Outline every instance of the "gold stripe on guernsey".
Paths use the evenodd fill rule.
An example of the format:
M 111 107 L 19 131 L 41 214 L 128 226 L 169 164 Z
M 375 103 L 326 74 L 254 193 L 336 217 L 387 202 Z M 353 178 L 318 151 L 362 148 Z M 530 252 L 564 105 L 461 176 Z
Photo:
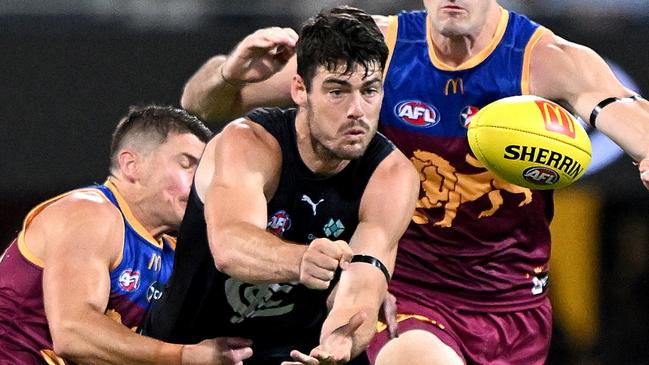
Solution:
M 505 9 L 501 8 L 501 16 L 495 33 L 488 46 L 482 50 L 477 54 L 461 64 L 457 66 L 450 66 L 441 61 L 437 56 L 435 52 L 435 48 L 432 42 L 432 34 L 431 23 L 427 16 L 426 21 L 426 36 L 429 52 L 429 56 L 434 66 L 439 69 L 445 71 L 458 71 L 472 68 L 478 65 L 488 57 L 498 45 L 502 39 L 506 30 L 509 17 L 509 12 Z
M 530 92 L 529 83 L 530 77 L 530 73 L 531 53 L 536 44 L 537 44 L 547 29 L 543 26 L 539 26 L 533 34 L 527 44 L 525 48 L 523 60 L 523 66 L 521 78 L 521 95 L 528 95 Z
M 388 16 L 388 27 L 386 32 L 384 36 L 385 37 L 385 41 L 389 51 L 387 60 L 384 68 L 384 72 L 383 76 L 385 81 L 388 70 L 394 51 L 396 44 L 398 32 L 398 16 Z
M 18 235 L 18 248 L 22 256 L 30 262 L 39 267 L 44 268 L 44 261 L 36 255 L 30 250 L 25 241 L 25 234 L 26 230 L 36 216 L 47 207 L 57 201 L 75 192 L 87 192 L 94 193 L 100 196 L 104 199 L 107 199 L 98 190 L 92 189 L 79 189 L 64 193 L 49 199 L 41 203 L 35 207 L 28 213 L 23 221 L 22 228 Z
M 177 249 L 176 248 L 177 239 L 174 237 L 166 234 L 164 235 L 163 236 L 164 240 L 168 243 L 173 250 Z
M 442 324 L 434 320 L 429 318 L 422 315 L 414 314 L 397 314 L 396 319 L 397 323 L 404 321 L 408 319 L 415 319 L 424 322 L 432 324 L 445 331 L 445 326 Z M 387 324 L 381 321 L 377 321 L 376 328 L 377 333 L 381 332 L 387 328 Z
M 130 209 L 130 208 L 113 183 L 109 179 L 104 183 L 114 195 L 123 214 L 125 218 L 138 234 L 145 239 L 151 244 L 158 248 L 162 248 L 163 246 L 162 242 L 155 239 L 142 225 L 135 217 Z

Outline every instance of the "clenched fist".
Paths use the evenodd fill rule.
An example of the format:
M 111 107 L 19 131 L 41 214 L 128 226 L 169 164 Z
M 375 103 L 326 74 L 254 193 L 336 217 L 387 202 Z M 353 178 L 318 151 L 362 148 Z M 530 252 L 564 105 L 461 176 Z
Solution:
M 311 289 L 318 289 L 323 290 L 328 288 L 339 266 L 344 269 L 348 265 L 351 260 L 353 253 L 347 242 L 340 240 L 334 241 L 324 238 L 319 238 L 312 241 L 302 257 L 300 265 L 300 283 Z

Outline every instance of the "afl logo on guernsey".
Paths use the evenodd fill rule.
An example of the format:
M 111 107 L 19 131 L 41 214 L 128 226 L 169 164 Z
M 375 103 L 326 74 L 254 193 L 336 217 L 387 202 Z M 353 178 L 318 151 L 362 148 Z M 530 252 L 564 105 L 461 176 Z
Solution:
M 129 292 L 135 291 L 139 288 L 140 284 L 140 275 L 139 271 L 135 271 L 131 269 L 127 269 L 122 272 L 119 277 L 119 287 L 123 290 Z
M 267 225 L 267 230 L 276 235 L 277 236 L 283 236 L 283 233 L 289 229 L 291 225 L 291 220 L 287 212 L 283 210 L 280 210 L 272 215 L 269 219 Z
M 405 123 L 411 126 L 423 128 L 431 127 L 439 123 L 440 119 L 440 115 L 436 108 L 420 101 L 415 100 L 413 101 L 404 101 L 396 105 L 394 111 L 396 116 Z

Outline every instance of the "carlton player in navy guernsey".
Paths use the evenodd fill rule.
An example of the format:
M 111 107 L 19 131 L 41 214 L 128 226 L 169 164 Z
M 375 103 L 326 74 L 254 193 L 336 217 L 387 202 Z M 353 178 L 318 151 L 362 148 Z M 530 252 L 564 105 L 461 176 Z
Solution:
M 174 272 L 164 296 L 151 312 L 145 333 L 172 342 L 192 343 L 216 336 L 239 336 L 252 339 L 253 356 L 245 364 L 341 364 L 350 361 L 361 364 L 367 361 L 363 352 L 374 334 L 379 309 L 386 293 L 395 258 L 398 240 L 404 231 L 414 210 L 418 185 L 417 175 L 408 159 L 383 136 L 376 133 L 383 90 L 382 74 L 388 51 L 377 26 L 370 16 L 356 18 L 336 9 L 320 14 L 306 23 L 297 46 L 298 71 L 291 82 L 291 95 L 298 109 L 258 109 L 231 123 L 209 143 L 197 170 L 186 214 L 181 228 Z
M 559 102 L 595 126 L 621 146 L 638 163 L 642 181 L 649 189 L 649 103 L 622 86 L 603 60 L 592 50 L 565 40 L 527 18 L 502 8 L 495 0 L 423 0 L 425 11 L 404 12 L 395 17 L 375 17 L 391 52 L 385 71 L 385 94 L 378 128 L 410 159 L 420 174 L 421 189 L 415 214 L 399 245 L 394 275 L 390 287 L 398 303 L 399 337 L 391 340 L 383 326 L 367 352 L 376 364 L 544 364 L 549 348 L 552 318 L 547 292 L 550 248 L 549 225 L 553 215 L 552 193 L 526 189 L 498 180 L 475 159 L 468 146 L 466 125 L 479 109 L 498 98 L 529 93 Z M 295 59 L 286 60 L 292 49 L 292 31 L 280 28 L 266 28 L 249 35 L 227 58 L 216 56 L 199 69 L 186 85 L 182 105 L 208 119 L 220 119 L 257 105 L 281 105 L 290 102 L 290 78 L 295 69 Z

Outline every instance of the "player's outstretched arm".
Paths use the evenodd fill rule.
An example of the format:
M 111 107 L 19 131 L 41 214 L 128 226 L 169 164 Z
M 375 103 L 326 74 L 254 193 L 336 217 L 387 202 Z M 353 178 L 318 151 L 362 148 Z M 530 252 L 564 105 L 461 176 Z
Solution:
M 642 98 L 628 98 L 635 93 L 624 87 L 600 55 L 589 48 L 566 41 L 548 31 L 533 50 L 530 71 L 530 93 L 568 104 L 584 121 L 589 121 L 597 105 L 610 98 L 617 98 L 621 100 L 606 105 L 596 115 L 595 126 L 614 141 L 632 158 L 638 162 L 647 161 L 649 157 L 649 102 Z M 641 176 L 642 181 L 649 190 L 648 176 Z M 646 167 L 647 162 L 641 164 Z
M 241 119 L 229 124 L 208 146 L 195 177 L 198 192 L 205 203 L 205 216 L 207 224 L 209 242 L 217 269 L 237 279 L 251 283 L 299 282 L 312 289 L 327 289 L 341 261 L 350 261 L 351 251 L 345 242 L 322 239 L 313 240 L 310 245 L 298 244 L 284 240 L 267 231 L 267 203 L 275 193 L 281 174 L 281 150 L 276 140 L 261 126 L 253 122 Z
M 45 240 L 44 269 L 43 287 L 46 313 L 56 354 L 77 363 L 108 364 L 239 364 L 253 353 L 248 340 L 223 338 L 186 346 L 166 343 L 139 335 L 105 313 L 110 291 L 110 270 L 119 258 L 121 253 L 124 231 L 121 215 L 111 204 L 95 193 L 74 193 L 47 208 L 36 217 L 26 234 L 26 240 L 35 239 Z
M 341 277 L 329 301 L 331 309 L 321 331 L 320 345 L 311 351 L 308 357 L 296 351 L 292 352 L 297 363 L 312 364 L 343 364 L 364 351 L 375 332 L 378 313 L 387 291 L 388 283 L 384 272 L 367 260 L 352 259 L 351 263 L 343 267 Z M 363 195 L 359 214 L 360 222 L 350 241 L 350 246 L 356 255 L 364 255 L 378 260 L 384 265 L 390 276 L 393 271 L 398 241 L 412 218 L 419 189 L 419 178 L 410 161 L 396 149 L 380 164 L 372 176 Z
M 282 106 L 291 104 L 290 91 L 290 80 L 296 72 L 295 46 L 298 36 L 291 28 L 270 27 L 258 30 L 243 39 L 227 57 L 222 55 L 216 56 L 206 62 L 189 80 L 185 86 L 181 100 L 182 106 L 205 121 L 224 122 L 240 116 L 250 109 L 260 106 Z

